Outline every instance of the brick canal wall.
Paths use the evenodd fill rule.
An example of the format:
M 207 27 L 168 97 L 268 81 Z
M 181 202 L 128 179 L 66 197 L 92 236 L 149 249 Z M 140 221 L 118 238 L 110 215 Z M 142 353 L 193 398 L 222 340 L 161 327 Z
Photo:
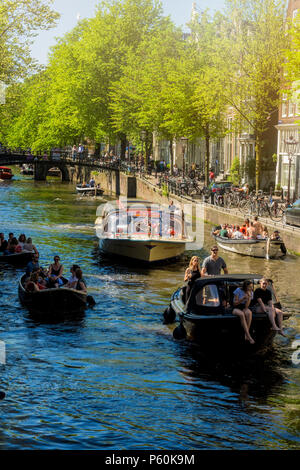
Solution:
M 117 171 L 115 172 L 105 171 L 98 174 L 95 178 L 97 184 L 99 183 L 104 190 L 106 194 L 113 196 L 120 195 L 130 198 L 137 198 L 150 201 L 161 204 L 169 204 L 170 200 L 176 201 L 176 205 L 183 207 L 184 204 L 190 204 L 197 205 L 196 201 L 189 198 L 182 198 L 172 194 L 168 197 L 164 195 L 157 185 L 146 181 L 138 177 L 134 177 L 126 175 Z M 204 222 L 212 225 L 219 225 L 223 223 L 236 224 L 242 224 L 245 218 L 237 209 L 224 209 L 204 203 Z M 300 256 L 300 229 L 295 227 L 283 225 L 281 222 L 273 222 L 268 219 L 260 218 L 261 223 L 267 226 L 269 233 L 272 233 L 275 229 L 279 230 L 282 237 L 289 252 L 296 254 Z

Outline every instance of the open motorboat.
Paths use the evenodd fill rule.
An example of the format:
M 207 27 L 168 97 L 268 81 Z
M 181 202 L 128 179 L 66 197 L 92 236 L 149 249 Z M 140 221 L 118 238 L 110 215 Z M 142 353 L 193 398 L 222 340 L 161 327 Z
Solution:
M 88 307 L 88 297 L 85 292 L 69 288 L 64 287 L 43 289 L 36 292 L 28 292 L 25 288 L 26 275 L 23 275 L 19 282 L 18 291 L 19 299 L 22 305 L 26 306 L 31 313 L 54 317 L 65 314 L 74 314 L 82 312 Z
M 81 195 L 102 196 L 104 192 L 104 190 L 100 188 L 100 185 L 95 186 L 85 185 L 77 185 L 76 188 L 77 193 Z
M 7 254 L 0 253 L 0 263 L 3 263 L 12 265 L 17 266 L 26 266 L 29 261 L 31 261 L 33 252 L 25 251 L 23 251 L 19 253 Z
M 2 166 L 0 166 L 0 179 L 7 180 L 8 180 L 12 179 L 13 175 L 12 170 L 10 168 Z
M 101 216 L 96 219 L 96 229 L 97 235 L 100 240 L 99 244 L 102 251 L 107 254 L 116 255 L 149 263 L 159 261 L 175 258 L 179 257 L 185 250 L 187 243 L 193 242 L 193 238 L 188 236 L 187 232 L 186 225 L 182 211 L 165 209 L 158 205 L 147 201 L 128 201 L 124 204 L 120 200 L 113 203 L 108 203 Z
M 207 276 L 196 280 L 190 292 L 189 298 L 186 300 L 186 286 L 179 288 L 173 293 L 169 307 L 164 312 L 164 323 L 174 323 L 177 317 L 180 323 L 173 331 L 174 339 L 187 339 L 201 346 L 205 352 L 221 351 L 224 355 L 227 351 L 242 350 L 254 352 L 266 350 L 271 346 L 276 333 L 271 328 L 270 321 L 265 313 L 253 313 L 252 323 L 250 329 L 251 335 L 255 341 L 254 346 L 245 341 L 244 334 L 238 316 L 232 314 L 233 294 L 236 288 L 241 287 L 245 280 L 250 280 L 256 289 L 262 276 L 258 274 L 229 274 L 216 276 Z M 270 278 L 267 289 L 271 290 L 273 305 L 280 309 L 281 305 L 276 295 L 272 281 Z M 289 318 L 292 314 L 284 312 L 283 320 Z
M 32 175 L 34 174 L 34 170 L 33 165 L 27 164 L 23 164 L 21 168 L 21 169 L 20 173 L 24 175 Z
M 234 239 L 220 236 L 212 234 L 218 246 L 224 250 L 239 254 L 244 255 L 260 258 L 277 258 L 285 255 L 287 252 L 285 245 L 281 239 L 275 240 L 271 240 L 270 238 L 260 239 Z

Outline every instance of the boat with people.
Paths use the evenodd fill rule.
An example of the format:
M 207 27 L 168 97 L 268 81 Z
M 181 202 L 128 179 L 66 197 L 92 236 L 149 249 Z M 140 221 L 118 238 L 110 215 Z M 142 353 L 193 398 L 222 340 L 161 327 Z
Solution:
M 34 170 L 33 165 L 29 164 L 22 164 L 21 168 L 20 173 L 24 175 L 32 175 L 34 174 Z
M 1 265 L 3 263 L 21 267 L 26 265 L 31 259 L 33 253 L 28 251 L 23 251 L 19 253 L 6 254 L 0 253 L 0 261 Z
M 12 172 L 11 168 L 6 167 L 4 166 L 0 166 L 0 179 L 5 180 L 10 180 L 14 176 Z
M 241 308 L 240 306 L 234 307 L 234 296 L 238 290 L 242 288 L 245 282 L 254 288 L 254 300 L 256 291 L 265 282 L 264 288 L 267 292 L 275 310 L 282 315 L 281 321 L 289 318 L 292 314 L 280 311 L 281 305 L 278 299 L 271 279 L 265 280 L 261 274 L 227 274 L 223 275 L 207 276 L 199 278 L 195 281 L 187 299 L 186 297 L 186 286 L 180 287 L 173 293 L 169 306 L 164 313 L 164 323 L 174 323 L 176 319 L 180 322 L 173 332 L 174 339 L 186 339 L 201 346 L 206 352 L 215 350 L 224 353 L 228 351 L 262 352 L 272 346 L 273 340 L 277 333 L 284 334 L 280 328 L 271 324 L 268 316 L 265 312 L 259 313 L 259 308 L 255 307 L 252 299 L 250 306 L 252 310 L 252 322 L 249 328 L 250 335 L 248 339 L 253 338 L 252 342 L 246 340 L 245 333 L 241 325 L 240 319 L 237 314 L 233 314 L 234 308 Z
M 265 258 L 269 259 L 278 258 L 286 255 L 287 251 L 286 247 L 277 230 L 270 236 L 266 232 L 265 236 L 261 235 L 255 236 L 247 236 L 247 232 L 241 233 L 239 225 L 227 231 L 227 224 L 224 225 L 215 227 L 212 231 L 212 235 L 218 246 L 224 250 L 243 255 L 259 258 Z
M 92 186 L 83 184 L 81 185 L 77 185 L 76 188 L 77 193 L 81 195 L 102 196 L 104 192 L 104 190 L 100 188 L 100 185 Z
M 99 239 L 100 250 L 107 254 L 114 255 L 149 263 L 177 258 L 182 255 L 186 248 L 186 244 L 193 242 L 195 240 L 188 235 L 183 212 L 175 208 L 168 209 L 148 201 L 138 200 L 127 200 L 125 203 L 119 200 L 114 203 L 107 203 L 102 213 L 96 220 L 96 232 Z
M 88 307 L 88 296 L 86 292 L 62 286 L 63 287 L 57 287 L 34 291 L 30 291 L 26 289 L 25 284 L 27 276 L 24 274 L 19 281 L 18 290 L 19 299 L 22 305 L 24 305 L 32 314 L 38 314 L 49 315 L 55 317 L 59 315 L 81 313 Z

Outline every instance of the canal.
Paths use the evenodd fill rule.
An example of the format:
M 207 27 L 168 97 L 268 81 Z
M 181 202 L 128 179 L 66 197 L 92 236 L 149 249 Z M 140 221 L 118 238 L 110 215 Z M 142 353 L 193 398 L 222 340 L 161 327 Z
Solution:
M 96 299 L 96 306 L 87 310 L 81 318 L 50 323 L 33 320 L 20 304 L 17 295 L 18 280 L 23 270 L 0 266 L 0 340 L 6 344 L 6 365 L 0 365 L 0 388 L 6 395 L 0 403 L 0 449 L 104 449 L 134 450 L 160 449 L 211 450 L 296 449 L 300 449 L 300 365 L 292 361 L 292 343 L 300 339 L 300 258 L 288 256 L 283 260 L 257 260 L 232 254 L 220 253 L 225 259 L 231 272 L 257 272 L 272 277 L 282 303 L 294 315 L 285 324 L 286 338 L 278 337 L 271 355 L 264 359 L 241 362 L 238 357 L 228 365 L 223 359 L 202 358 L 191 345 L 173 340 L 172 327 L 162 324 L 162 314 L 173 291 L 182 283 L 184 271 L 191 253 L 187 252 L 184 259 L 179 262 L 150 269 L 128 265 L 102 257 L 98 250 L 94 229 L 95 213 L 100 200 L 76 197 L 74 185 L 58 183 L 55 179 L 40 183 L 18 173 L 12 182 L 0 182 L 0 231 L 31 236 L 40 253 L 41 264 L 47 267 L 58 253 L 67 273 L 74 261 L 82 267 L 91 294 Z M 208 225 L 205 229 L 205 247 L 197 253 L 202 258 L 207 255 L 211 242 Z

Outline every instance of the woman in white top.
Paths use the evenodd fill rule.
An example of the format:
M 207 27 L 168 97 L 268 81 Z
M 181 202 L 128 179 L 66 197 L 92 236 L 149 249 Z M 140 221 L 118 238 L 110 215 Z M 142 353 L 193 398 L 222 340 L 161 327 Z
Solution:
M 38 252 L 36 248 L 32 243 L 32 240 L 29 236 L 24 244 L 23 249 L 26 251 L 33 252 L 37 254 L 38 254 Z
M 250 342 L 251 345 L 255 343 L 254 339 L 250 336 L 250 328 L 252 320 L 252 313 L 249 307 L 250 303 L 253 298 L 253 286 L 251 281 L 245 280 L 243 284 L 242 288 L 238 288 L 233 292 L 234 296 L 233 305 L 234 308 L 232 313 L 238 316 L 240 320 L 242 328 L 244 329 L 245 335 L 245 340 Z

